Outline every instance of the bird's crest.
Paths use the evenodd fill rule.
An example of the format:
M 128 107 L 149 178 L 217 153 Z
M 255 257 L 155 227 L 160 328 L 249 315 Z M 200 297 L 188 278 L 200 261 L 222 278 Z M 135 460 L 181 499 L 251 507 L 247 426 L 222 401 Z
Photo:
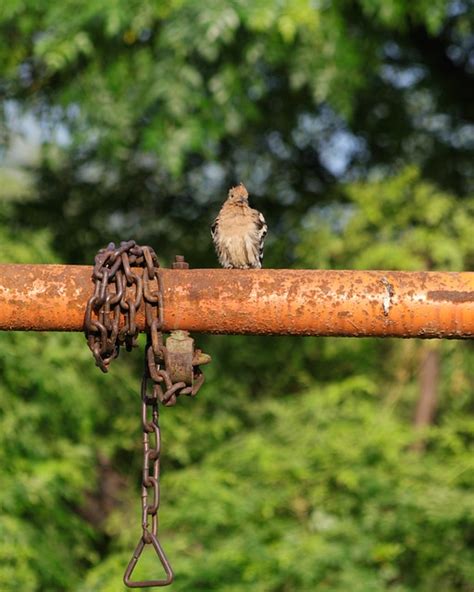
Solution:
M 237 186 L 233 187 L 229 190 L 228 196 L 228 200 L 234 202 L 238 202 L 242 203 L 248 201 L 248 192 L 243 183 L 241 183 Z

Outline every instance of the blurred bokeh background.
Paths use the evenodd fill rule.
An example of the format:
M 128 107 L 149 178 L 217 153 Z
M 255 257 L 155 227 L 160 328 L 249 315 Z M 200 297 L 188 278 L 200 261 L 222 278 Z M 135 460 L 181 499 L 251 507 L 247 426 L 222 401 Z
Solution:
M 474 269 L 474 6 L 471 0 L 71 0 L 39 3 L 33 0 L 2 0 L 0 8 L 0 261 L 92 263 L 95 252 L 111 240 L 133 239 L 153 246 L 166 266 L 175 253 L 184 254 L 192 267 L 217 267 L 208 230 L 230 185 L 243 181 L 269 223 L 265 267 L 433 270 Z M 177 574 L 174 591 L 337 592 L 472 592 L 474 588 L 474 350 L 472 342 L 399 340 L 198 336 L 199 345 L 214 357 L 197 400 L 183 400 L 160 415 L 163 437 L 161 540 Z M 140 533 L 140 352 L 121 356 L 106 376 L 97 371 L 82 334 L 0 334 L 0 591 L 113 592 L 124 589 L 120 580 Z M 141 575 L 157 576 L 158 567 L 151 554 L 144 558 Z

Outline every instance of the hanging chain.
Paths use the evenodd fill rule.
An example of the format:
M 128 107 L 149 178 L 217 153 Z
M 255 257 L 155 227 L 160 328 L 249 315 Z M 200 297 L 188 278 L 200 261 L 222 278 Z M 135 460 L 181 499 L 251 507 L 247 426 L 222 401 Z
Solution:
M 137 314 L 144 302 L 146 331 L 147 335 L 144 369 L 141 387 L 141 415 L 143 435 L 142 514 L 142 535 L 124 574 L 124 583 L 130 587 L 166 586 L 173 581 L 172 569 L 158 539 L 158 512 L 160 501 L 160 468 L 161 438 L 158 407 L 160 403 L 166 406 L 175 405 L 178 396 L 185 395 L 195 396 L 205 379 L 198 365 L 210 362 L 210 357 L 194 347 L 194 342 L 185 331 L 173 331 L 165 345 L 162 332 L 163 324 L 163 294 L 157 257 L 152 247 L 138 245 L 133 241 L 124 241 L 116 248 L 113 242 L 96 254 L 93 275 L 95 284 L 94 293 L 88 300 L 85 317 L 85 331 L 87 340 L 97 365 L 103 372 L 107 372 L 111 361 L 119 355 L 120 347 L 124 345 L 129 352 L 136 345 L 139 331 L 136 320 Z M 158 580 L 132 581 L 131 576 L 145 546 L 152 544 L 165 571 L 165 578 Z M 181 256 L 177 256 L 172 268 L 185 270 L 188 266 Z
M 164 586 L 170 584 L 174 577 L 173 571 L 157 537 L 158 525 L 158 512 L 160 501 L 160 470 L 161 434 L 159 425 L 158 398 L 155 386 L 151 395 L 147 395 L 147 385 L 149 376 L 148 365 L 146 362 L 141 386 L 142 404 L 143 452 L 142 492 L 141 496 L 142 502 L 142 535 L 140 539 L 124 574 L 124 583 L 130 587 Z M 131 576 L 144 548 L 149 544 L 153 545 L 167 576 L 163 579 L 132 582 Z M 151 518 L 151 530 L 149 523 Z

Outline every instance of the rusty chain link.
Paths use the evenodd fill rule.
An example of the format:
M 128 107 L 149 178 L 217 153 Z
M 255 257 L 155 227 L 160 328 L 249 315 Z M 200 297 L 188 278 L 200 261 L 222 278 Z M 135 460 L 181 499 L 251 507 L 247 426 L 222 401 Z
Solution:
M 124 345 L 129 352 L 136 345 L 139 331 L 136 322 L 136 315 L 144 302 L 147 340 L 146 344 L 144 370 L 141 387 L 141 416 L 143 432 L 142 517 L 142 535 L 124 574 L 124 583 L 129 587 L 165 586 L 173 581 L 172 569 L 158 539 L 158 511 L 160 503 L 160 469 L 161 437 L 158 407 L 160 403 L 166 406 L 174 406 L 179 395 L 195 396 L 204 381 L 199 365 L 210 362 L 210 357 L 194 347 L 194 342 L 185 331 L 173 331 L 164 344 L 163 335 L 163 294 L 157 257 L 153 249 L 148 246 L 139 246 L 132 240 L 122 242 L 118 248 L 112 242 L 96 255 L 93 273 L 94 291 L 87 304 L 84 324 L 87 341 L 97 365 L 103 372 L 107 372 L 111 361 L 119 355 L 120 347 Z M 145 546 L 152 544 L 165 571 L 165 578 L 157 580 L 132 581 L 131 576 Z M 186 269 L 188 265 L 182 256 L 177 256 L 173 269 Z
M 146 393 L 147 379 L 147 369 L 142 380 L 142 417 L 143 439 L 143 463 L 142 486 L 142 534 L 124 574 L 124 583 L 129 587 L 139 587 L 162 586 L 169 585 L 173 581 L 174 573 L 157 537 L 158 525 L 158 512 L 160 501 L 160 469 L 161 435 L 158 419 L 158 398 L 155 393 L 150 396 Z M 131 576 L 143 550 L 147 544 L 152 544 L 167 575 L 164 579 L 141 581 L 132 581 Z M 149 526 L 149 518 L 151 518 L 151 532 Z M 150 503 L 149 492 L 152 498 Z M 151 419 L 149 412 L 151 408 Z

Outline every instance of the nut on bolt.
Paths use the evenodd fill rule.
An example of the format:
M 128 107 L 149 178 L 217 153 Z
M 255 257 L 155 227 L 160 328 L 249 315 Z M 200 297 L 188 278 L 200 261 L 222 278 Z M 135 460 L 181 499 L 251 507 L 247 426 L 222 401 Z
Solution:
M 189 265 L 185 260 L 184 256 L 180 255 L 175 255 L 175 260 L 172 264 L 172 269 L 189 269 Z

